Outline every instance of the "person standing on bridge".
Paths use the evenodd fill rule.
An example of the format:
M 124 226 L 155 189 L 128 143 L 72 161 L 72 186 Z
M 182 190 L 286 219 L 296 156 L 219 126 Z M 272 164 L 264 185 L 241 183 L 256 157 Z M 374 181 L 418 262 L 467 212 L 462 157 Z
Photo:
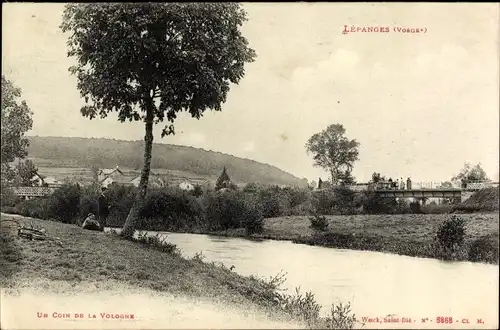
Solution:
M 411 182 L 412 184 L 410 177 L 408 177 L 407 180 L 407 189 L 410 190 L 411 190 Z
M 400 181 L 400 188 L 401 190 L 405 190 L 405 184 L 403 179 L 401 176 Z
M 100 226 L 100 230 L 103 231 L 106 224 L 106 221 L 109 214 L 109 205 L 107 197 L 105 195 L 106 187 L 102 187 L 101 190 L 101 194 L 98 199 L 98 215 L 99 219 L 98 219 Z

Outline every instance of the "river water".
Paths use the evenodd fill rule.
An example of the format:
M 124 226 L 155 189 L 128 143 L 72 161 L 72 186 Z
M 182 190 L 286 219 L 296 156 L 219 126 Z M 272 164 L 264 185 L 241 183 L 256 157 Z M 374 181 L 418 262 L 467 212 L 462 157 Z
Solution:
M 498 288 L 499 266 L 466 262 L 445 262 L 432 259 L 418 258 L 376 252 L 336 249 L 310 246 L 284 241 L 253 241 L 240 238 L 232 238 L 203 235 L 174 233 L 161 233 L 168 235 L 168 241 L 177 245 L 185 257 L 191 257 L 201 251 L 206 261 L 223 262 L 227 267 L 234 266 L 234 271 L 242 275 L 253 275 L 268 278 L 282 272 L 287 272 L 287 280 L 283 285 L 289 292 L 300 286 L 300 292 L 310 291 L 315 294 L 317 302 L 323 306 L 322 313 L 327 312 L 333 302 L 350 302 L 353 311 L 358 318 L 367 317 L 383 317 L 393 313 L 402 322 L 402 317 L 412 318 L 412 324 L 367 324 L 364 328 L 387 327 L 436 328 L 436 317 L 453 317 L 453 325 L 443 325 L 439 328 L 450 328 L 464 327 L 473 328 L 496 327 L 498 323 Z M 422 324 L 422 318 L 428 318 L 427 324 Z M 477 319 L 482 319 L 485 324 L 477 323 Z M 469 324 L 463 324 L 464 319 L 468 320 Z

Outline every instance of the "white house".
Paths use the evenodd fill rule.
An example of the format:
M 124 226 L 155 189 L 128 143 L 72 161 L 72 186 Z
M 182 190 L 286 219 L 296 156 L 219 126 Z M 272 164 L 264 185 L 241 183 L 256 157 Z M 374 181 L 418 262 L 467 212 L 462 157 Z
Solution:
M 43 180 L 45 184 L 49 187 L 58 187 L 62 185 L 62 182 L 61 182 L 53 177 L 45 177 Z
M 194 190 L 194 185 L 190 182 L 187 180 L 185 180 L 179 184 L 179 188 L 186 191 L 190 191 Z
M 118 166 L 116 168 L 112 169 L 101 169 L 98 173 L 98 177 L 100 184 L 104 187 L 108 187 L 110 184 L 115 183 L 125 185 L 129 185 L 130 183 L 130 179 L 126 177 L 122 171 L 120 170 Z
M 163 187 L 166 185 L 165 184 L 161 178 L 156 175 L 152 173 L 150 173 L 149 181 L 148 182 L 148 186 L 151 188 L 156 188 Z M 139 175 L 132 180 L 131 179 L 130 184 L 136 187 L 138 187 L 140 182 L 141 176 Z

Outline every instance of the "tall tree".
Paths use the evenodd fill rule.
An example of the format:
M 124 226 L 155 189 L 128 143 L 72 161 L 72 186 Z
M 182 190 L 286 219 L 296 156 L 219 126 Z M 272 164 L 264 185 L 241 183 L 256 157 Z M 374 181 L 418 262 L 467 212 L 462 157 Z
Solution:
M 24 100 L 20 101 L 21 95 L 21 89 L 15 86 L 12 82 L 8 80 L 2 74 L 1 91 L 1 157 L 2 171 L 8 168 L 8 163 L 13 161 L 17 158 L 24 159 L 27 155 L 27 150 L 29 143 L 24 134 L 32 128 L 32 113 L 28 106 Z
M 22 161 L 17 164 L 15 169 L 16 175 L 16 185 L 25 186 L 31 186 L 35 185 L 35 183 L 34 176 L 37 174 L 38 170 L 35 165 L 31 160 L 27 159 L 27 160 Z
M 216 182 L 215 190 L 219 190 L 225 188 L 230 188 L 231 186 L 231 181 L 227 173 L 227 172 L 225 165 L 221 174 L 218 178 Z
M 246 13 L 238 3 L 105 3 L 101 4 L 70 4 L 66 6 L 61 27 L 64 32 L 69 32 L 68 55 L 76 57 L 78 63 L 69 70 L 77 76 L 79 91 L 87 104 L 81 109 L 82 115 L 92 119 L 98 116 L 103 118 L 112 112 L 117 112 L 119 121 L 142 121 L 145 126 L 145 137 L 144 160 L 137 198 L 127 217 L 121 234 L 127 237 L 133 236 L 138 216 L 138 212 L 146 194 L 150 169 L 153 135 L 153 125 L 165 121 L 169 122 L 163 129 L 161 137 L 174 133 L 174 122 L 179 112 L 186 111 L 198 120 L 207 109 L 220 111 L 230 89 L 230 83 L 237 84 L 244 75 L 244 64 L 254 60 L 255 54 L 238 29 L 246 20 Z
M 469 162 L 465 162 L 464 166 L 460 172 L 450 180 L 453 182 L 459 182 L 463 185 L 467 184 L 467 182 L 482 181 L 490 181 L 486 173 L 479 163 L 473 166 Z
M 321 167 L 330 173 L 332 183 L 336 184 L 344 178 L 350 178 L 350 174 L 352 170 L 354 162 L 358 159 L 359 152 L 358 151 L 359 143 L 355 140 L 349 140 L 345 135 L 345 128 L 339 124 L 332 124 L 320 133 L 317 133 L 310 137 L 306 144 L 306 149 L 308 153 L 313 155 L 314 162 L 314 166 Z

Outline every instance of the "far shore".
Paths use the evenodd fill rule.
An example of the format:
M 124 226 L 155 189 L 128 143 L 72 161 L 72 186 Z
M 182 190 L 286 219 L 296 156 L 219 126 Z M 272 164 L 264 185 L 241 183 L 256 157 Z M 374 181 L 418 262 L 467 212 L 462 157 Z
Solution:
M 224 231 L 209 231 L 200 229 L 182 230 L 165 230 L 170 232 L 200 234 L 229 237 L 235 237 L 251 239 L 261 239 L 293 241 L 295 243 L 345 249 L 382 252 L 408 256 L 441 259 L 433 245 L 436 230 L 440 223 L 450 216 L 449 214 L 403 214 L 401 215 L 350 215 L 328 216 L 329 226 L 328 230 L 321 232 L 310 228 L 310 221 L 308 216 L 289 216 L 264 219 L 264 232 L 247 236 L 244 229 L 232 229 Z M 467 220 L 467 237 L 466 244 L 482 236 L 487 236 L 498 245 L 499 229 L 499 213 L 476 213 L 458 215 Z M 498 264 L 498 258 L 491 258 L 487 263 Z M 457 261 L 466 260 L 458 256 Z M 120 229 L 118 226 L 113 229 Z

